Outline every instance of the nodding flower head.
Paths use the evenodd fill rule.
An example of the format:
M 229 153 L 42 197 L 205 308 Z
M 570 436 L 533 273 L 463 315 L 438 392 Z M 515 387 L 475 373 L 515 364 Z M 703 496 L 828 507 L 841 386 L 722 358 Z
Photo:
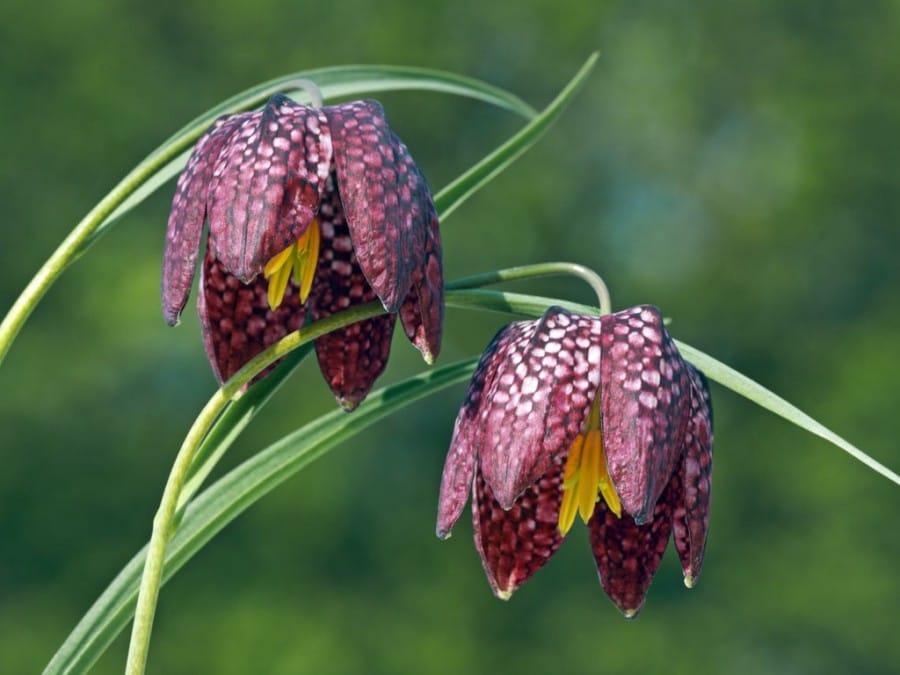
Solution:
M 403 143 L 389 128 L 380 103 L 359 101 L 313 109 L 278 94 L 260 111 L 223 116 L 201 137 L 179 179 L 168 224 L 162 280 L 163 315 L 170 325 L 176 325 L 189 294 L 205 221 L 209 223 L 208 243 L 202 264 L 198 308 L 207 354 L 219 382 L 227 379 L 257 353 L 303 325 L 308 317 L 315 319 L 379 298 L 388 314 L 351 325 L 316 340 L 316 350 L 323 375 L 341 404 L 350 410 L 364 398 L 386 365 L 397 312 L 408 337 L 430 363 L 440 350 L 444 306 L 441 249 L 438 220 L 427 183 Z
M 480 360 L 458 415 L 442 478 L 437 525 L 438 536 L 446 538 L 465 506 L 471 488 L 475 543 L 494 593 L 505 600 L 554 554 L 578 515 L 587 524 L 602 587 L 627 618 L 637 615 L 672 533 L 688 587 L 693 585 L 701 569 L 708 525 L 712 451 L 712 410 L 705 377 L 680 355 L 655 307 L 641 306 L 601 317 L 575 315 L 559 308 L 550 308 L 539 321 L 511 323 L 499 332 Z

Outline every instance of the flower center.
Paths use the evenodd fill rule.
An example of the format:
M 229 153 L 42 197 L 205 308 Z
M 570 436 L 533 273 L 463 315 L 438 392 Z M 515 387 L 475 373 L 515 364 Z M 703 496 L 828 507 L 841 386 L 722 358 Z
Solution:
M 281 306 L 289 280 L 293 276 L 294 283 L 298 286 L 301 303 L 305 303 L 310 292 L 317 266 L 320 243 L 319 221 L 315 218 L 301 237 L 295 242 L 269 260 L 264 269 L 264 275 L 268 282 L 267 300 L 272 311 Z
M 601 416 L 599 411 L 600 393 L 598 392 L 590 409 L 584 430 L 575 438 L 569 451 L 563 475 L 563 495 L 558 524 L 561 534 L 565 535 L 573 525 L 577 511 L 586 525 L 592 515 L 600 494 L 610 509 L 617 517 L 621 517 L 621 505 L 608 472 L 600 427 Z

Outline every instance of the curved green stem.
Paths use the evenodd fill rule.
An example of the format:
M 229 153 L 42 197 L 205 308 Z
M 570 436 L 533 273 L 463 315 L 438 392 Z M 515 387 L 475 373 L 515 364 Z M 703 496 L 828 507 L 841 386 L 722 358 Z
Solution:
M 314 344 L 308 342 L 286 356 L 264 378 L 257 382 L 224 410 L 195 452 L 182 489 L 176 509 L 178 515 L 198 491 L 223 455 L 240 434 L 280 387 L 314 349 Z
M 292 81 L 293 87 L 302 89 L 308 96 L 312 107 L 318 108 L 322 108 L 324 104 L 324 98 L 321 89 L 312 80 L 305 78 L 298 78 Z
M 477 357 L 435 368 L 371 393 L 351 416 L 338 409 L 314 419 L 250 457 L 202 492 L 185 510 L 184 517 L 167 544 L 163 573 L 163 584 L 174 575 L 219 532 L 238 516 L 287 479 L 341 443 L 358 435 L 376 422 L 416 401 L 469 378 L 477 363 Z M 144 545 L 120 571 L 80 620 L 45 668 L 44 675 L 84 675 L 132 620 L 147 549 Z M 269 375 L 239 400 L 239 404 L 273 376 Z M 291 360 L 289 355 L 276 370 Z
M 315 322 L 297 332 L 291 333 L 253 358 L 215 392 L 195 420 L 175 458 L 154 521 L 136 606 L 126 666 L 126 675 L 142 675 L 145 669 L 153 623 L 162 578 L 166 547 L 176 521 L 176 515 L 212 468 L 217 457 L 192 472 L 192 466 L 203 441 L 228 403 L 240 394 L 244 386 L 273 363 L 330 331 L 386 313 L 380 302 L 375 301 L 357 306 Z M 449 290 L 446 295 L 447 305 L 470 306 L 470 302 L 489 306 L 493 301 L 498 311 L 519 311 L 533 309 L 524 305 L 515 294 L 459 290 L 462 286 L 490 283 L 491 273 L 447 284 L 458 290 Z M 499 271 L 502 280 L 528 278 L 527 267 Z M 537 265 L 530 267 L 548 274 L 557 273 L 568 264 L 552 263 L 544 267 Z M 191 480 L 190 490 L 184 490 L 189 476 Z
M 599 305 L 599 314 L 604 315 L 611 312 L 611 301 L 608 289 L 602 278 L 588 267 L 576 263 L 560 262 L 549 262 L 509 268 L 484 273 L 467 277 L 451 282 L 446 285 L 447 290 L 462 289 L 470 289 L 501 282 L 529 279 L 551 276 L 575 276 L 585 281 L 592 289 L 597 297 Z
M 364 304 L 320 320 L 301 330 L 290 334 L 252 359 L 216 391 L 196 419 L 184 440 L 169 475 L 158 510 L 155 516 L 140 587 L 126 666 L 126 675 L 140 675 L 144 672 L 163 570 L 166 545 L 171 534 L 180 495 L 197 449 L 219 415 L 230 400 L 240 394 L 242 388 L 274 362 L 296 349 L 331 331 L 385 313 L 380 301 Z

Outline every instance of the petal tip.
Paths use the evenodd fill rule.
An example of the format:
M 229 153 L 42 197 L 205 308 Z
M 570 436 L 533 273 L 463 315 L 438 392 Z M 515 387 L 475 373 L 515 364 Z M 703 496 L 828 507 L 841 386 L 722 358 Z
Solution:
M 350 413 L 354 411 L 360 404 L 361 400 L 355 397 L 337 397 L 337 401 L 339 405 L 345 412 Z
M 448 540 L 452 536 L 452 532 L 450 529 L 446 529 L 439 526 L 436 529 L 436 535 L 439 540 L 444 541 Z
M 498 599 L 503 601 L 508 602 L 513 595 L 514 589 L 498 589 L 500 588 L 494 590 L 494 594 Z
M 426 348 L 421 350 L 420 349 L 423 359 L 428 366 L 432 366 L 436 361 L 437 356 L 431 352 L 432 351 Z
M 494 497 L 504 511 L 509 512 L 514 506 L 519 495 L 512 492 L 509 488 L 501 487 L 501 489 L 495 492 Z
M 183 308 L 178 303 L 169 301 L 166 297 L 165 291 L 164 289 L 162 296 L 162 315 L 164 320 L 168 326 L 173 327 L 179 325 Z
M 684 584 L 686 588 L 691 589 L 695 587 L 697 579 L 693 575 L 689 574 L 684 574 Z
M 384 308 L 386 313 L 391 314 L 396 314 L 399 310 L 403 299 L 399 297 L 395 298 L 391 296 L 378 294 L 376 290 L 376 295 Z
M 641 608 L 634 608 L 632 609 L 625 609 L 621 610 L 624 617 L 629 620 L 634 620 L 637 616 Z
M 648 521 L 650 516 L 652 515 L 652 510 L 649 514 L 647 510 L 645 510 L 631 514 L 631 515 L 636 525 L 641 526 L 645 525 Z

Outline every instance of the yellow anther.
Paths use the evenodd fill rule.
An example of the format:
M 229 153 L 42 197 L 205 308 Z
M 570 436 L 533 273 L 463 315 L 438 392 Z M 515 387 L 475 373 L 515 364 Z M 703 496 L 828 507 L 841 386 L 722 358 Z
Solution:
M 264 269 L 264 276 L 269 282 L 267 293 L 268 304 L 272 310 L 280 306 L 283 301 L 288 282 L 292 276 L 299 289 L 301 303 L 305 303 L 309 295 L 316 272 L 320 242 L 319 223 L 314 219 L 302 236 L 295 242 L 269 260 Z
M 574 440 L 567 458 L 563 476 L 563 497 L 558 522 L 559 531 L 564 535 L 571 529 L 577 512 L 586 524 L 591 518 L 599 495 L 603 498 L 609 508 L 617 517 L 621 517 L 621 505 L 608 472 L 602 440 L 599 407 L 600 394 L 597 393 L 583 430 Z

